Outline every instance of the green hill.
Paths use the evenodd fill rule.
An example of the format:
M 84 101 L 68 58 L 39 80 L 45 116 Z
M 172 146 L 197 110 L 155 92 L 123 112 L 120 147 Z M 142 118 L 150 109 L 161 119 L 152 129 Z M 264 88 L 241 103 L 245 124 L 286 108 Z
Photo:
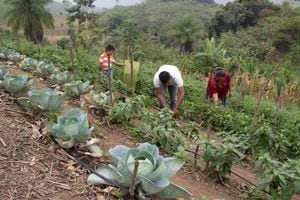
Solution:
M 107 10 L 101 13 L 98 19 L 100 24 L 105 27 L 110 31 L 115 29 L 127 19 L 132 19 L 136 21 L 143 31 L 152 35 L 153 36 L 160 38 L 160 41 L 165 44 L 167 39 L 166 35 L 169 30 L 171 25 L 176 22 L 180 19 L 185 15 L 190 15 L 197 21 L 197 25 L 200 31 L 206 31 L 205 26 L 214 15 L 216 11 L 220 9 L 220 6 L 216 5 L 211 5 L 200 3 L 193 1 L 180 1 L 176 2 L 156 3 L 155 2 L 149 3 L 145 3 L 127 7 L 121 6 L 117 6 L 112 9 Z

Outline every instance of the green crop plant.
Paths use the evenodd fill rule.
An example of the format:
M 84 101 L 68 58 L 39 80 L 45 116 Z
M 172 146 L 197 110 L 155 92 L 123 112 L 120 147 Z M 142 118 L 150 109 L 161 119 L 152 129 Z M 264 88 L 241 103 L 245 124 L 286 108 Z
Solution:
M 64 97 L 56 92 L 48 88 L 43 88 L 45 89 L 37 90 L 32 90 L 28 92 L 28 98 L 26 97 L 22 97 L 18 98 L 18 102 L 25 107 L 30 109 L 31 110 L 35 113 L 41 113 L 45 112 L 51 115 L 54 114 L 58 113 L 62 108 Z
M 213 140 L 206 140 L 200 144 L 203 145 L 204 149 L 204 154 L 203 158 L 207 163 L 207 171 L 209 176 L 216 178 L 218 180 L 223 182 L 225 177 L 231 174 L 231 168 L 233 164 L 233 163 L 238 161 L 244 157 L 242 153 L 241 153 L 232 145 L 217 145 L 215 141 Z
M 192 195 L 186 190 L 170 182 L 170 177 L 174 176 L 179 169 L 183 166 L 184 162 L 176 158 L 159 156 L 159 150 L 157 146 L 148 143 L 144 143 L 135 148 L 130 148 L 126 146 L 119 145 L 109 150 L 109 152 L 117 166 L 110 165 L 97 169 L 96 172 L 105 177 L 108 181 L 103 180 L 94 174 L 89 175 L 88 180 L 88 184 L 94 185 L 98 185 L 102 184 L 118 186 L 120 185 L 124 188 L 130 189 L 132 180 L 134 178 L 134 170 L 137 161 L 138 163 L 135 186 L 137 194 L 142 193 L 148 196 L 154 195 L 163 198 L 183 198 L 188 199 Z
M 0 88 L 2 88 L 6 91 L 11 95 L 13 96 L 17 96 L 26 93 L 31 87 L 33 82 L 32 80 L 28 80 L 28 75 L 24 74 L 18 75 L 13 75 L 7 74 L 3 76 L 4 80 L 2 81 L 0 81 Z
M 258 173 L 257 174 L 260 180 L 260 185 L 259 183 L 258 189 L 265 190 L 263 189 L 268 189 L 273 199 L 281 199 L 286 200 L 290 199 L 295 194 L 300 194 L 300 160 L 298 159 L 294 160 L 290 160 L 290 159 L 283 163 L 278 161 L 271 158 L 269 153 L 263 153 L 258 156 L 257 162 L 256 160 L 254 171 Z
M 109 91 L 105 92 L 100 92 L 100 93 L 93 91 L 91 91 L 91 94 L 93 102 L 95 103 L 97 107 L 102 107 L 110 104 L 111 102 L 110 96 L 110 92 Z M 113 97 L 113 102 L 114 100 L 114 95 Z
M 144 112 L 143 119 L 145 123 L 142 123 L 141 131 L 144 133 L 143 138 L 151 141 L 152 143 L 157 145 L 165 150 L 170 153 L 174 153 L 178 151 L 181 147 L 185 147 L 187 145 L 187 141 L 180 130 L 181 130 L 180 124 L 174 119 L 173 114 L 169 109 L 162 109 L 156 114 L 149 112 Z
M 0 60 L 6 60 L 14 62 L 19 62 L 21 59 L 21 57 L 19 53 L 11 49 L 7 49 L 9 50 L 0 51 Z
M 88 141 L 89 137 L 90 138 L 93 127 L 90 128 L 86 113 L 80 109 L 73 109 L 66 113 L 67 114 L 62 115 L 57 118 L 57 123 L 51 126 L 50 127 L 50 132 L 51 134 L 59 145 L 64 148 L 67 149 L 71 148 L 75 146 L 80 145 L 86 148 L 90 151 L 92 156 L 98 157 L 102 155 L 102 152 L 98 146 L 90 141 L 96 141 L 94 140 Z
M 139 95 L 135 97 L 134 98 L 126 100 L 126 102 L 118 102 L 112 109 L 109 114 L 108 120 L 112 122 L 117 123 L 124 124 L 129 123 L 130 120 L 136 118 L 140 118 L 142 115 L 145 108 L 145 102 L 144 104 L 145 98 L 145 97 L 141 95 Z
M 51 78 L 54 84 L 62 85 L 71 81 L 72 79 L 72 78 L 71 74 L 67 71 L 62 72 L 58 71 L 55 71 L 54 74 L 52 74 Z
M 25 71 L 29 71 L 36 70 L 37 67 L 40 62 L 38 60 L 31 58 L 25 58 L 22 64 L 22 69 L 27 70 Z
M 6 75 L 9 67 L 8 65 L 0 65 L 0 80 L 3 80 L 5 73 Z
M 74 81 L 70 83 L 66 83 L 65 86 L 67 90 L 68 93 L 75 97 L 79 97 L 84 94 L 88 93 L 93 87 L 94 86 L 90 85 L 90 81 L 87 81 L 83 82 L 79 80 L 75 81 Z
M 36 69 L 41 76 L 45 78 L 52 75 L 56 70 L 57 72 L 57 68 L 53 65 L 55 64 L 49 63 L 47 63 L 43 61 L 41 61 L 41 63 L 40 61 L 36 67 Z

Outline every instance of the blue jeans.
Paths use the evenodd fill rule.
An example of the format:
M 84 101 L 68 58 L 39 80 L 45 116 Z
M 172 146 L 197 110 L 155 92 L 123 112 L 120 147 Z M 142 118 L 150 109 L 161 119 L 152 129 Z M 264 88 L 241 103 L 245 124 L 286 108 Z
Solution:
M 176 104 L 176 103 L 177 87 L 174 85 L 167 86 L 163 85 L 162 84 L 161 89 L 162 87 L 163 97 L 166 102 L 166 89 L 168 86 L 168 90 L 170 95 L 170 109 L 173 110 Z
M 109 78 L 110 76 L 112 79 L 113 73 L 112 69 L 107 69 L 109 70 L 103 70 L 103 74 L 107 77 Z

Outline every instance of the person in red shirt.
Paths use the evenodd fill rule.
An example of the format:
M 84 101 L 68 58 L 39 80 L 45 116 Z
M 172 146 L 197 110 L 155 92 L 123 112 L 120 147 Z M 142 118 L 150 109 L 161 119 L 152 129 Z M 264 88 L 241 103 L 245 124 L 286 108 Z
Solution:
M 211 98 L 216 104 L 219 103 L 220 103 L 224 106 L 226 106 L 226 100 L 227 96 L 231 96 L 231 78 L 229 73 L 222 69 L 217 69 L 214 74 L 209 77 L 208 84 L 206 92 L 206 96 L 207 98 Z
M 108 77 L 112 77 L 112 65 L 114 64 L 118 66 L 123 67 L 125 66 L 125 64 L 119 63 L 115 61 L 113 54 L 115 50 L 115 49 L 112 45 L 108 45 L 106 48 L 105 52 L 99 56 L 99 60 L 100 68 L 104 74 Z

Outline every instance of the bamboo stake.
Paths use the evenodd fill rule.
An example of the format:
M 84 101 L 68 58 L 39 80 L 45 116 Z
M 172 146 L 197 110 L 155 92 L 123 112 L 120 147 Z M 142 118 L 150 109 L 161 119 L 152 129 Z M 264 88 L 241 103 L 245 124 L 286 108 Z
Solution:
M 131 81 L 131 85 L 130 83 L 131 87 L 131 94 L 135 93 L 134 92 L 133 83 L 133 58 L 132 49 L 130 46 L 130 73 L 131 77 L 130 75 Z
M 207 130 L 207 139 L 209 142 L 211 135 L 211 131 L 212 127 L 211 123 L 208 123 Z M 209 161 L 206 161 L 205 172 L 206 173 L 210 172 L 209 171 L 209 167 L 210 163 Z
M 262 99 L 263 94 L 264 94 L 269 83 L 273 75 L 279 67 L 280 65 L 280 63 L 276 65 L 271 72 L 267 80 L 266 80 L 264 85 L 260 93 L 259 98 L 257 102 L 255 111 L 252 122 L 250 129 L 247 143 L 250 144 L 254 133 L 257 122 L 257 116 L 259 115 L 260 111 L 260 106 Z M 249 148 L 245 151 L 248 152 L 249 152 L 250 148 L 250 145 Z
M 132 178 L 131 183 L 130 190 L 129 188 L 129 193 L 132 199 L 134 199 L 134 195 L 136 180 L 138 170 L 139 164 L 139 162 L 137 161 L 135 161 L 134 169 Z
M 110 98 L 111 104 L 113 107 L 114 102 L 113 104 L 112 88 L 112 80 L 111 73 L 113 72 L 109 71 L 109 84 Z M 110 66 L 110 54 L 108 57 L 108 62 L 109 70 L 112 70 Z

